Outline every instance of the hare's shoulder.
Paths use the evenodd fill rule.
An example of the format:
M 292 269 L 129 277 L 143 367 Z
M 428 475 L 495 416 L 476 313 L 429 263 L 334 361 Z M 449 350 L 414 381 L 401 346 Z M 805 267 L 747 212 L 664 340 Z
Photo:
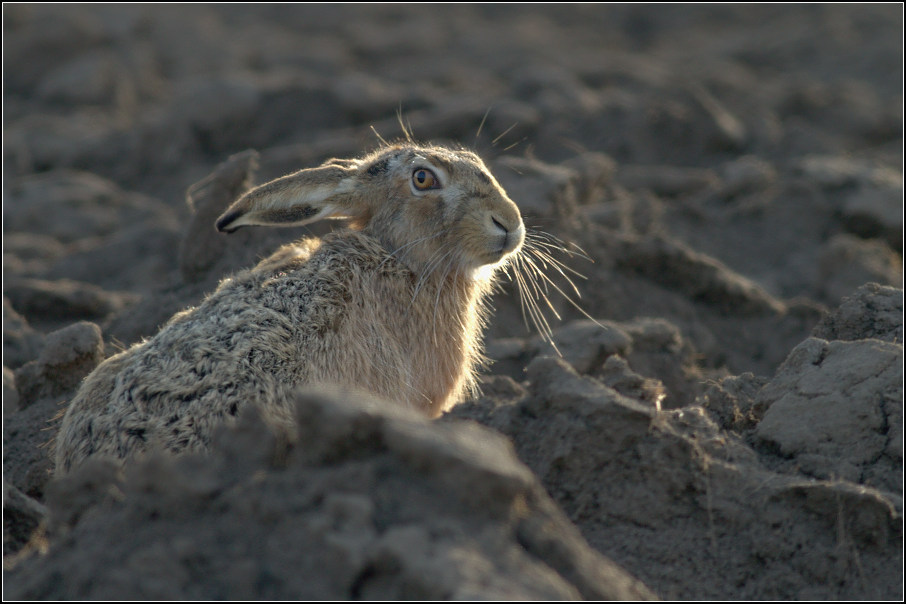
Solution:
M 324 238 L 325 244 L 324 249 L 329 249 L 334 256 L 333 261 L 371 276 L 382 278 L 398 278 L 409 279 L 413 277 L 413 273 L 408 266 L 401 261 L 399 256 L 387 246 L 383 239 L 375 234 L 368 231 L 344 230 L 335 232 Z
M 286 273 L 297 269 L 308 261 L 311 257 L 322 245 L 322 239 L 310 237 L 297 240 L 282 246 L 263 260 L 250 271 L 251 273 L 270 274 Z
M 367 232 L 347 229 L 343 229 L 328 234 L 321 238 L 305 238 L 283 245 L 253 268 L 235 276 L 240 279 L 245 278 L 284 276 L 293 273 L 304 275 L 310 268 L 316 267 L 319 272 L 328 266 L 338 269 L 355 266 L 362 270 L 380 270 L 384 272 L 408 271 L 388 249 L 379 238 Z
M 196 338 L 202 333 L 251 333 L 283 323 L 314 326 L 313 330 L 336 325 L 355 306 L 352 301 L 370 301 L 401 288 L 407 292 L 413 275 L 399 260 L 389 253 L 378 239 L 366 233 L 342 229 L 327 235 L 322 239 L 304 239 L 284 245 L 253 268 L 241 271 L 223 280 L 215 291 L 198 306 L 179 313 L 170 320 L 164 333 L 158 335 L 158 340 Z
M 249 271 L 248 278 L 309 278 L 343 280 L 351 273 L 388 276 L 393 275 L 408 277 L 412 272 L 386 246 L 379 237 L 365 231 L 342 229 L 330 233 L 321 238 L 306 238 L 284 245 Z

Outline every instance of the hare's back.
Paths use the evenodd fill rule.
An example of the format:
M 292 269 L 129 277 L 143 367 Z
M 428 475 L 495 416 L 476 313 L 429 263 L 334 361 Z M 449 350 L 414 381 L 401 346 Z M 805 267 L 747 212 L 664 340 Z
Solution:
M 124 459 L 156 443 L 173 452 L 206 448 L 216 427 L 250 404 L 270 405 L 269 401 L 279 401 L 287 388 L 338 377 L 345 371 L 334 355 L 351 346 L 342 340 L 348 315 L 361 307 L 361 279 L 374 279 L 376 272 L 400 270 L 394 261 L 387 262 L 381 244 L 366 236 L 349 231 L 326 237 L 324 243 L 308 241 L 287 245 L 255 267 L 226 280 L 198 306 L 175 315 L 156 336 L 105 361 L 86 379 L 64 416 L 57 442 L 57 468 L 64 472 L 75 462 L 98 452 Z

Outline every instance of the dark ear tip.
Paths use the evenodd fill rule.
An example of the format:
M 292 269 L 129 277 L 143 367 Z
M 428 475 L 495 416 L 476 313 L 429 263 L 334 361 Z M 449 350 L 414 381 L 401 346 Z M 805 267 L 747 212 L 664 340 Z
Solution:
M 227 233 L 235 232 L 240 227 L 230 228 L 230 224 L 239 216 L 239 212 L 231 212 L 226 214 L 225 214 L 218 218 L 215 224 L 216 229 L 220 232 Z

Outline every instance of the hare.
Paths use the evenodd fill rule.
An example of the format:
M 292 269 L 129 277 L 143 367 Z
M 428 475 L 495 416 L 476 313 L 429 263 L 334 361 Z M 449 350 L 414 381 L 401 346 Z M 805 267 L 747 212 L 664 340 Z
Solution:
M 463 398 L 476 384 L 476 370 L 482 361 L 481 331 L 487 315 L 484 303 L 499 270 L 518 254 L 527 234 L 519 210 L 477 155 L 463 150 L 405 142 L 387 146 L 358 159 L 332 159 L 318 167 L 299 171 L 248 190 L 215 221 L 218 231 L 229 233 L 243 227 L 304 225 L 321 219 L 349 219 L 349 228 L 287 244 L 252 268 L 225 279 L 199 306 L 175 314 L 155 336 L 104 361 L 85 380 L 64 415 L 55 447 L 56 472 L 64 473 L 89 456 L 99 454 L 125 460 L 155 444 L 173 452 L 206 449 L 217 426 L 232 420 L 245 406 L 258 405 L 268 422 L 292 426 L 287 393 L 300 385 L 339 385 L 367 391 L 436 417 Z

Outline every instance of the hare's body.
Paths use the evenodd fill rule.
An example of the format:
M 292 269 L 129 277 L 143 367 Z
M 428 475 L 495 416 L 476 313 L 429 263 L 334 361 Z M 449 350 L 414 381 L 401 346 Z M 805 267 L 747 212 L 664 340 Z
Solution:
M 292 412 L 285 404 L 289 390 L 305 384 L 337 384 L 360 388 L 436 416 L 457 402 L 474 383 L 476 366 L 481 357 L 482 300 L 493 283 L 494 269 L 521 246 L 524 231 L 518 211 L 473 155 L 444 149 L 403 146 L 341 164 L 336 161 L 265 184 L 242 197 L 217 223 L 221 231 L 269 221 L 299 223 L 326 216 L 296 202 L 316 203 L 358 223 L 360 230 L 348 229 L 286 245 L 255 267 L 228 278 L 196 308 L 176 314 L 156 336 L 105 361 L 85 381 L 65 415 L 57 441 L 57 472 L 64 472 L 90 455 L 101 454 L 124 459 L 155 444 L 173 452 L 206 449 L 216 428 L 248 405 L 258 405 L 267 420 L 290 427 Z M 341 195 L 349 195 L 353 176 L 372 194 L 364 211 L 343 207 Z M 411 171 L 423 178 L 427 167 L 442 172 L 448 183 L 422 192 L 404 177 Z M 285 193 L 286 184 L 275 192 L 261 191 L 294 176 L 292 198 L 287 207 L 276 207 L 273 199 Z M 311 180 L 316 171 L 338 173 L 332 194 L 322 178 L 299 191 L 300 174 Z M 482 170 L 476 180 L 455 171 Z M 402 185 L 387 175 L 402 173 Z M 457 178 L 470 185 L 457 191 Z

